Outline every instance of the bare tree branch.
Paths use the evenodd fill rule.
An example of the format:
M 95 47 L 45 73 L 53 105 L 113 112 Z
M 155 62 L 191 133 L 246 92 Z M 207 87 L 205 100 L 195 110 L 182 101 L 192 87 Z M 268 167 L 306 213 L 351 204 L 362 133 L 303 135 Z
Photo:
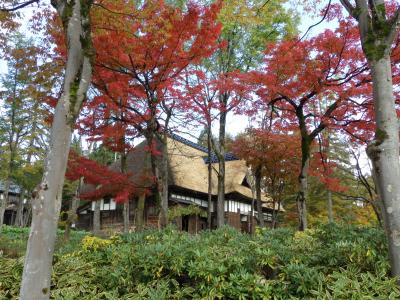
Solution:
M 345 0 L 340 0 L 340 1 L 349 14 L 350 15 L 355 18 L 357 19 L 357 18 L 354 13 L 355 7 L 349 2 L 351 1 Z
M 39 0 L 30 0 L 22 3 L 16 4 L 14 4 L 16 5 L 8 8 L 6 7 L 0 7 L 0 12 L 13 12 L 23 8 L 30 5 L 34 3 L 39 3 Z

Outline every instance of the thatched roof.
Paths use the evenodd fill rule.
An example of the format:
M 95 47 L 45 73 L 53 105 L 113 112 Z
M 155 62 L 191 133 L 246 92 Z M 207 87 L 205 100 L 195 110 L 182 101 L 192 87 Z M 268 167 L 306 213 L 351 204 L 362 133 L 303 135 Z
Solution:
M 182 138 L 173 135 L 167 139 L 168 155 L 169 177 L 169 184 L 178 187 L 206 194 L 208 190 L 208 176 L 206 159 L 207 155 L 206 148 Z M 252 197 L 252 190 L 243 184 L 248 169 L 244 160 L 240 160 L 231 154 L 227 154 L 226 160 L 225 191 L 226 194 L 239 194 L 246 200 L 251 201 Z M 142 187 L 151 185 L 150 155 L 146 150 L 146 142 L 142 142 L 127 154 L 127 171 L 132 173 L 132 179 L 135 185 Z M 217 196 L 217 177 L 216 172 L 213 172 L 212 179 L 212 194 Z M 272 208 L 272 204 L 269 198 L 264 195 L 263 200 L 263 207 Z M 215 162 L 212 164 L 216 171 L 219 165 Z M 214 157 L 212 161 L 215 161 Z

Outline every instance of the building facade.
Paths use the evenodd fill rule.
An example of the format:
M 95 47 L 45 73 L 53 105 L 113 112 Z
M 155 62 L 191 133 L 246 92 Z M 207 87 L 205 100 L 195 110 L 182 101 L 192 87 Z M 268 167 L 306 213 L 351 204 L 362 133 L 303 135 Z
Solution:
M 208 167 L 207 148 L 176 135 L 172 135 L 167 139 L 169 198 L 169 209 L 178 211 L 171 220 L 179 229 L 193 233 L 200 231 L 207 227 L 206 213 L 208 209 Z M 225 207 L 225 223 L 245 232 L 250 231 L 250 223 L 256 224 L 257 214 L 252 209 L 255 205 L 251 188 L 247 179 L 248 168 L 245 161 L 239 159 L 229 152 L 226 156 Z M 139 213 L 143 212 L 144 227 L 158 227 L 158 208 L 152 195 L 143 194 L 129 199 L 129 216 L 132 229 L 136 228 Z M 129 152 L 127 158 L 128 172 L 132 174 L 131 179 L 137 186 L 146 186 L 150 187 L 150 183 L 146 180 L 150 174 L 150 159 L 145 141 Z M 120 230 L 123 226 L 123 205 L 115 203 L 112 197 L 107 197 L 96 201 L 100 201 L 101 221 L 101 230 Z M 94 202 L 89 202 L 78 208 L 78 217 L 77 228 L 91 230 L 93 221 Z M 214 170 L 211 183 L 212 187 L 212 227 L 216 222 L 217 180 L 216 172 Z M 273 207 L 267 196 L 263 196 L 263 217 L 266 222 L 271 221 Z M 218 162 L 216 156 L 212 154 L 211 162 L 216 171 Z M 144 200 L 144 210 L 139 209 L 140 199 Z M 195 208 L 192 213 L 188 207 Z M 253 223 L 249 220 L 253 214 Z M 114 164 L 116 169 L 119 163 Z

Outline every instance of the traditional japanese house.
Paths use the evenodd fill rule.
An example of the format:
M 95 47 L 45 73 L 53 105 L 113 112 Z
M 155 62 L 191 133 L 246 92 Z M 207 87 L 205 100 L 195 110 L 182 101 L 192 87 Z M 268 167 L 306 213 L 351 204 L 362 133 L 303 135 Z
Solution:
M 173 210 L 182 207 L 195 206 L 199 209 L 193 211 L 207 211 L 208 203 L 207 199 L 208 193 L 207 148 L 176 135 L 171 135 L 167 141 L 167 145 L 169 177 L 169 209 Z M 226 161 L 225 204 L 225 223 L 243 231 L 248 231 L 253 197 L 251 188 L 246 178 L 248 170 L 245 161 L 239 159 L 229 152 L 225 157 Z M 128 172 L 132 173 L 131 179 L 139 187 L 150 187 L 150 181 L 145 179 L 150 177 L 150 156 L 147 150 L 147 142 L 143 142 L 128 153 L 127 161 Z M 103 230 L 123 228 L 122 204 L 117 204 L 110 196 L 100 200 L 101 218 L 101 226 Z M 158 223 L 158 209 L 152 195 L 143 194 L 130 200 L 130 223 L 135 227 L 138 211 L 138 205 L 140 198 L 144 199 L 144 225 L 148 227 L 156 227 Z M 206 221 L 205 214 L 197 213 L 191 214 L 187 212 L 177 216 L 172 221 L 181 229 L 192 233 L 206 228 Z M 78 218 L 77 227 L 83 229 L 90 230 L 92 226 L 94 202 L 83 204 L 78 210 Z M 212 205 L 211 210 L 213 214 L 212 219 L 214 225 L 216 219 L 217 183 L 217 176 L 213 171 L 212 180 Z M 263 196 L 263 215 L 258 217 L 256 212 L 254 218 L 263 217 L 266 222 L 270 222 L 273 208 L 267 197 Z M 217 157 L 213 154 L 211 160 L 213 167 L 217 169 Z M 118 162 L 114 166 L 117 170 Z M 91 188 L 86 185 L 86 189 Z

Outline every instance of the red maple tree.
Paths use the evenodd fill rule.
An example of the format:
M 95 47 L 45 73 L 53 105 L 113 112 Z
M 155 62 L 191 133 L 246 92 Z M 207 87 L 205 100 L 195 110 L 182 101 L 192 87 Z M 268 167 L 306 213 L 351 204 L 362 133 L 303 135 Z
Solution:
M 307 180 L 312 151 L 311 146 L 316 137 L 327 127 L 347 130 L 351 126 L 357 126 L 364 129 L 370 126 L 369 120 L 371 115 L 370 97 L 364 97 L 371 92 L 370 79 L 368 67 L 358 43 L 358 30 L 349 22 L 342 21 L 336 30 L 327 30 L 315 37 L 308 40 L 291 40 L 269 45 L 265 55 L 265 67 L 261 70 L 248 73 L 240 77 L 251 83 L 251 88 L 255 90 L 258 98 L 252 101 L 248 114 L 255 114 L 259 110 L 266 111 L 265 107 L 269 107 L 279 129 L 289 131 L 298 130 L 300 134 L 301 146 L 301 165 L 299 175 L 298 209 L 299 213 L 299 229 L 304 230 L 307 226 L 306 204 Z M 373 132 L 368 129 L 367 133 Z

